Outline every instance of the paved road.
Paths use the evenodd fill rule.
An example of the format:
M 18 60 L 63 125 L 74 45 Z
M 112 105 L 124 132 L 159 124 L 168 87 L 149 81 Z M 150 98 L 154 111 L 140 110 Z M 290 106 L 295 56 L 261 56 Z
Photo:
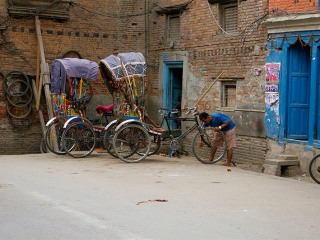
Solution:
M 320 185 L 314 183 L 272 176 L 244 170 L 237 167 L 228 172 L 225 167 L 217 165 L 204 165 L 191 158 L 171 158 L 155 156 L 136 164 L 128 164 L 104 154 L 96 154 L 84 159 L 75 159 L 68 156 L 59 156 L 52 154 L 41 154 L 10 156 L 0 155 L 0 240 L 44 240 L 49 239 L 88 240 L 105 239 L 128 240 L 136 239 L 169 240 L 241 239 L 250 240 L 279 239 L 284 240 L 319 239 L 320 205 Z

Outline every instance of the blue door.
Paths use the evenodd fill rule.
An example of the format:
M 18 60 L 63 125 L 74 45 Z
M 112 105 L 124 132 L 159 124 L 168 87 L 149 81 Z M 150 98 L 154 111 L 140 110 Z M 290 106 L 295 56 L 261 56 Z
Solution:
M 319 105 L 320 97 L 320 68 L 318 68 L 318 72 L 316 84 L 317 85 L 316 98 L 315 96 L 316 108 L 316 128 L 315 130 L 316 134 L 316 139 L 319 140 L 320 140 L 320 103 Z M 318 57 L 318 64 L 316 65 L 320 66 L 320 60 Z M 319 50 L 318 52 L 320 52 Z
M 183 68 L 183 63 L 181 62 L 165 62 L 164 67 L 164 83 L 163 87 L 164 91 L 163 102 L 163 107 L 172 110 L 172 109 L 176 109 L 179 104 L 181 105 L 182 90 Z M 176 128 L 178 127 L 176 122 L 172 120 L 170 124 L 170 128 Z
M 310 52 L 310 48 L 307 46 L 294 45 L 289 48 L 289 67 L 287 89 L 287 117 L 286 138 L 293 139 L 308 140 L 309 109 L 310 87 L 310 73 L 311 69 Z

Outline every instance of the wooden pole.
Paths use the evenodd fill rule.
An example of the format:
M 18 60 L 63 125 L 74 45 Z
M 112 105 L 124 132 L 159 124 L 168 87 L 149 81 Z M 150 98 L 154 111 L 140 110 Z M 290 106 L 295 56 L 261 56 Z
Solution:
M 39 45 L 37 45 L 37 61 L 36 65 L 37 63 L 36 76 L 36 89 L 39 89 L 39 82 L 40 66 L 40 54 Z
M 223 70 L 216 78 L 211 84 L 207 90 L 202 95 L 198 100 L 195 105 L 196 107 L 198 104 L 204 97 L 215 83 L 220 77 L 223 73 L 225 71 Z
M 53 113 L 51 101 L 51 94 L 49 84 L 51 83 L 50 80 L 49 67 L 47 63 L 46 63 L 44 50 L 42 38 L 40 25 L 40 21 L 38 16 L 35 16 L 35 21 L 36 31 L 39 49 L 40 53 L 41 67 L 41 72 L 46 100 L 48 112 L 49 119 L 53 118 Z M 39 85 L 39 90 L 40 88 L 40 83 Z
M 39 118 L 41 125 L 43 136 L 45 136 L 46 128 L 44 119 L 43 114 L 41 109 L 40 108 L 38 112 Z M 30 81 L 32 82 L 32 86 L 34 95 L 34 98 L 37 99 L 38 97 L 36 85 L 37 84 L 33 81 L 35 80 Z
M 127 89 L 128 92 L 130 97 L 130 100 L 132 104 L 135 103 L 134 98 L 134 96 L 131 82 L 126 70 L 124 65 L 121 59 L 120 61 L 121 65 L 124 76 L 126 81 Z
M 36 110 L 38 111 L 39 109 L 41 96 L 43 81 L 43 76 L 41 71 L 40 75 L 40 79 L 38 83 L 38 91 L 37 98 L 35 98 L 36 100 Z

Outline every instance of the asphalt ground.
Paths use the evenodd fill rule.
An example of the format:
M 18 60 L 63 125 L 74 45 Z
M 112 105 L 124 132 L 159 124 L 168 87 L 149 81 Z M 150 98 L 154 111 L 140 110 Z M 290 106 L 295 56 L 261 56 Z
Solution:
M 106 154 L 96 152 L 86 158 L 80 159 L 52 154 L 0 155 L 0 240 L 69 239 L 163 239 L 167 240 L 176 239 L 291 239 L 319 239 L 318 226 L 320 219 L 320 186 L 313 182 L 273 176 L 254 171 L 245 170 L 243 166 L 232 167 L 230 172 L 225 166 L 202 164 L 192 157 L 172 158 L 156 155 L 134 164 L 125 163 Z

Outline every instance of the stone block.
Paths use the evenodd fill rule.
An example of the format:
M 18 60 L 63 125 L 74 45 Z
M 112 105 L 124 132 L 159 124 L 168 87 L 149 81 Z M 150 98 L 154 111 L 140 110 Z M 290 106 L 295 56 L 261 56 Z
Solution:
M 273 164 L 263 164 L 262 171 L 262 173 L 278 176 L 281 176 L 281 166 Z
M 299 160 L 291 160 L 275 159 L 266 159 L 264 163 L 267 164 L 273 165 L 286 166 L 299 166 Z
M 296 160 L 299 158 L 295 155 L 285 154 L 281 154 L 278 156 L 282 159 L 287 160 Z

